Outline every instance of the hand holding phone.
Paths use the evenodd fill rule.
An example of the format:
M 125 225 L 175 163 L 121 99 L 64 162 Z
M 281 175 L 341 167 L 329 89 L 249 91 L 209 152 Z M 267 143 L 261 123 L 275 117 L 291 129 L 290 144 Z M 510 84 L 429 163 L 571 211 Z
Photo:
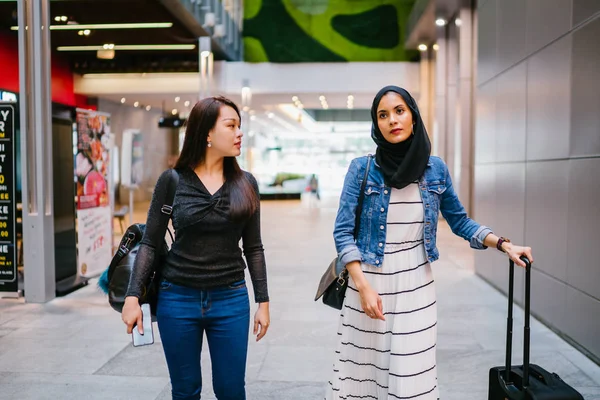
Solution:
M 132 336 L 133 346 L 138 347 L 138 346 L 149 345 L 154 343 L 153 331 L 152 320 L 151 316 L 150 305 L 146 303 L 141 305 L 142 315 L 143 330 L 144 334 L 140 334 L 138 327 L 135 325 L 132 331 Z

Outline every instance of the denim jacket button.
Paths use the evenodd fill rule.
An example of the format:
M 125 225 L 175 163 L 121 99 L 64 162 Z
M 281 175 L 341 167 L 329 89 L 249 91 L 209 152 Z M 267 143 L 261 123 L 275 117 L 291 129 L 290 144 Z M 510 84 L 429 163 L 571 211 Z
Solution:
M 379 247 L 383 247 L 383 243 L 379 243 Z
M 383 230 L 384 228 L 383 224 L 382 226 L 381 224 L 380 229 Z
M 383 206 L 380 210 L 381 212 L 385 212 L 385 208 L 384 210 Z
M 388 195 L 386 194 L 388 194 L 388 190 L 384 190 L 384 194 Z
M 375 263 L 378 264 L 379 264 L 379 260 L 376 260 Z

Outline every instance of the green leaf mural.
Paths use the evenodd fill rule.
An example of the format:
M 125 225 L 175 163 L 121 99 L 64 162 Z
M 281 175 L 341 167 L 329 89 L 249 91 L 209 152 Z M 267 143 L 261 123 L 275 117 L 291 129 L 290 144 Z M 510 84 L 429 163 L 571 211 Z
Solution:
M 245 60 L 251 62 L 323 62 L 346 61 L 412 61 L 418 59 L 418 52 L 404 49 L 406 23 L 415 0 L 246 0 L 244 28 Z

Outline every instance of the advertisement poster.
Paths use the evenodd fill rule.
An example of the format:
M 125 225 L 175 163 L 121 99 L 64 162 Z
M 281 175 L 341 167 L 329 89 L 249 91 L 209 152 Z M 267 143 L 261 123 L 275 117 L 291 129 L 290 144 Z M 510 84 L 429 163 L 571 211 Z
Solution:
M 90 208 L 83 210 L 78 210 L 77 214 L 78 220 L 78 263 L 80 276 L 91 277 L 99 274 L 107 268 L 112 258 L 111 243 L 112 234 L 111 213 L 110 207 L 102 207 Z
M 123 132 L 122 149 L 122 158 L 121 181 L 124 186 L 129 187 L 137 187 L 142 183 L 144 174 L 143 161 L 143 135 L 137 130 L 130 129 Z
M 0 104 L 0 292 L 18 292 L 18 283 L 16 249 L 15 242 L 16 238 L 15 229 L 15 175 L 16 171 L 15 160 L 15 110 L 13 105 L 4 104 Z
M 75 158 L 75 175 L 77 187 L 78 247 L 78 262 L 80 276 L 90 277 L 100 274 L 108 265 L 112 257 L 112 219 L 109 192 L 109 168 L 110 116 L 104 113 L 78 109 L 76 118 L 77 132 L 77 146 Z

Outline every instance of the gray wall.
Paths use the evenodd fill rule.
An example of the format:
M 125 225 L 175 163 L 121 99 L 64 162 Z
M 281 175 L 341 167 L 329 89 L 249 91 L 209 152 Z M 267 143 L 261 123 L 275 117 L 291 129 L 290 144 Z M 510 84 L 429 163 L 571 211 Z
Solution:
M 115 135 L 115 143 L 122 151 L 122 143 L 123 131 L 129 129 L 139 129 L 143 135 L 144 167 L 145 171 L 143 183 L 134 195 L 134 201 L 148 201 L 151 197 L 151 191 L 161 173 L 168 168 L 168 159 L 172 151 L 173 143 L 172 136 L 178 134 L 172 129 L 158 128 L 158 121 L 162 114 L 159 110 L 147 110 L 100 99 L 98 105 L 98 110 L 111 114 L 111 130 Z M 120 204 L 129 204 L 129 191 L 121 188 L 120 193 Z
M 567 337 L 596 360 L 600 360 L 600 254 L 598 242 L 600 223 L 600 31 L 600 0 L 480 0 L 478 7 L 478 62 L 475 149 L 475 219 L 490 226 L 499 234 L 533 247 L 535 261 L 532 276 L 532 312 L 552 328 Z M 504 292 L 507 286 L 507 260 L 500 253 L 487 251 L 476 255 L 476 272 Z M 519 288 L 523 285 L 523 273 L 517 273 Z M 522 291 L 518 290 L 518 298 L 522 301 Z

